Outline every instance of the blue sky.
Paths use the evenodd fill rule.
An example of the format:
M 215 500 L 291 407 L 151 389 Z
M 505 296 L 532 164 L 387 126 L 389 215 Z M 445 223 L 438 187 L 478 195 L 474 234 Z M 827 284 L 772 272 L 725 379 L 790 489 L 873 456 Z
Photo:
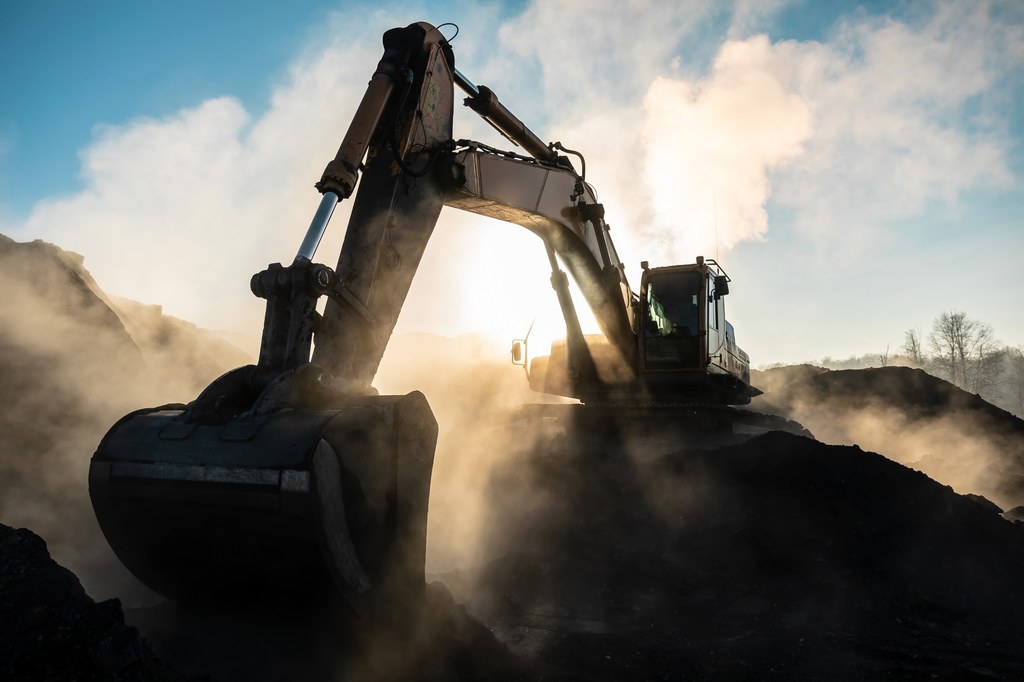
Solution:
M 18 239 L 44 238 L 81 253 L 100 284 L 116 294 L 164 305 L 168 312 L 215 328 L 256 329 L 261 308 L 247 293 L 248 273 L 291 254 L 318 199 L 311 187 L 334 149 L 378 56 L 381 30 L 420 19 L 460 24 L 454 45 L 460 70 L 491 87 L 535 130 L 587 154 L 589 175 L 607 205 L 621 255 L 633 267 L 644 258 L 658 265 L 716 254 L 736 281 L 728 304 L 742 344 L 757 364 L 896 350 L 907 327 L 926 329 L 940 312 L 956 307 L 992 325 L 1003 343 L 1024 344 L 1019 298 L 1024 286 L 1024 211 L 1022 135 L 1024 8 L 1019 2 L 686 2 L 496 3 L 480 2 L 354 3 L 301 0 L 292 3 L 108 2 L 0 3 L 0 231 Z M 534 298 L 549 297 L 543 257 L 529 235 L 446 211 L 399 328 L 457 334 L 478 329 L 512 337 L 529 325 Z M 484 126 L 460 111 L 457 133 L 501 145 Z M 332 265 L 344 218 L 337 215 L 321 258 Z
M 322 2 L 302 0 L 286 3 L 214 3 L 188 0 L 172 3 L 155 1 L 126 3 L 102 1 L 96 2 L 59 1 L 54 3 L 10 2 L 0 3 L 0 63 L 4 64 L 0 94 L 0 128 L 4 152 L 0 190 L 9 207 L 21 216 L 29 211 L 33 203 L 49 195 L 69 192 L 79 187 L 78 151 L 89 144 L 95 125 L 119 123 L 140 116 L 160 116 L 230 92 L 256 113 L 265 108 L 276 78 L 301 47 L 303 38 L 333 7 Z

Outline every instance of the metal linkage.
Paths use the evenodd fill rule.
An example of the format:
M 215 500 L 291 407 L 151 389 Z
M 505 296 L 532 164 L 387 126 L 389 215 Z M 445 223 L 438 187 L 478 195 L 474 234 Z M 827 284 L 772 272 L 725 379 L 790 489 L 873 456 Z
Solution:
M 470 95 L 464 100 L 464 104 L 476 112 L 510 142 L 525 149 L 534 158 L 551 162 L 557 162 L 558 158 L 557 154 L 500 102 L 496 94 L 486 86 L 476 86 L 464 74 L 453 68 L 454 82 L 465 92 Z

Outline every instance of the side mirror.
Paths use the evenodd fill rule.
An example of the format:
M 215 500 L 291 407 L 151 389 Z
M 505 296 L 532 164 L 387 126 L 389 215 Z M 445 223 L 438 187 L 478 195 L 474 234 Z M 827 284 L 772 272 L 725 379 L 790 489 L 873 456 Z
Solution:
M 727 276 L 723 275 L 718 275 L 714 277 L 715 285 L 715 298 L 720 298 L 723 296 L 728 295 L 729 291 L 728 280 Z
M 527 345 L 525 340 L 521 339 L 517 339 L 512 341 L 511 354 L 512 363 L 515 365 L 525 366 L 527 355 Z

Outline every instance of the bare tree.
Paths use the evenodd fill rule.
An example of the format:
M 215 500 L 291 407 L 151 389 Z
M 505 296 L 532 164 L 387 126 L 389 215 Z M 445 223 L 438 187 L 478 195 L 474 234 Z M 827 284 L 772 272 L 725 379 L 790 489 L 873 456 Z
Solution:
M 996 357 L 1001 350 L 994 338 L 993 332 L 990 326 L 969 317 L 962 311 L 949 311 L 941 314 L 933 323 L 929 339 L 937 372 L 961 388 L 979 393 L 990 388 L 998 375 L 999 362 Z
M 904 344 L 902 348 L 903 353 L 917 366 L 920 367 L 926 364 L 921 342 L 921 335 L 919 330 L 909 329 L 905 331 Z
M 1006 348 L 1005 358 L 1006 366 L 1006 380 L 1005 387 L 1008 406 L 1014 414 L 1019 416 L 1024 415 L 1024 346 Z
M 996 342 L 992 336 L 990 328 L 988 335 L 978 339 L 974 354 L 973 362 L 969 362 L 969 377 L 970 383 L 969 390 L 980 395 L 993 396 L 997 390 L 1000 378 L 1004 368 L 1006 349 Z

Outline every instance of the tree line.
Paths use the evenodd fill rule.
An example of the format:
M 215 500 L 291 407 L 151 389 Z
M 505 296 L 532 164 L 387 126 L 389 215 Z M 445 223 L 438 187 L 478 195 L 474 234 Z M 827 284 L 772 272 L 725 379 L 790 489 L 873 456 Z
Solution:
M 990 325 L 970 317 L 965 312 L 953 310 L 941 314 L 935 318 L 926 336 L 918 329 L 906 329 L 903 344 L 897 352 L 891 354 L 888 347 L 883 353 L 875 353 L 841 359 L 825 356 L 817 364 L 835 370 L 897 365 L 910 366 L 923 369 L 933 375 L 947 380 L 965 390 L 979 395 L 987 401 L 1024 418 L 1024 346 L 1007 346 L 998 341 Z
M 910 364 L 921 368 L 1018 415 L 1024 414 L 1024 347 L 1004 345 L 998 342 L 990 325 L 970 317 L 965 312 L 953 310 L 940 314 L 933 322 L 929 334 L 923 339 L 919 330 L 909 329 L 905 332 L 902 352 Z

